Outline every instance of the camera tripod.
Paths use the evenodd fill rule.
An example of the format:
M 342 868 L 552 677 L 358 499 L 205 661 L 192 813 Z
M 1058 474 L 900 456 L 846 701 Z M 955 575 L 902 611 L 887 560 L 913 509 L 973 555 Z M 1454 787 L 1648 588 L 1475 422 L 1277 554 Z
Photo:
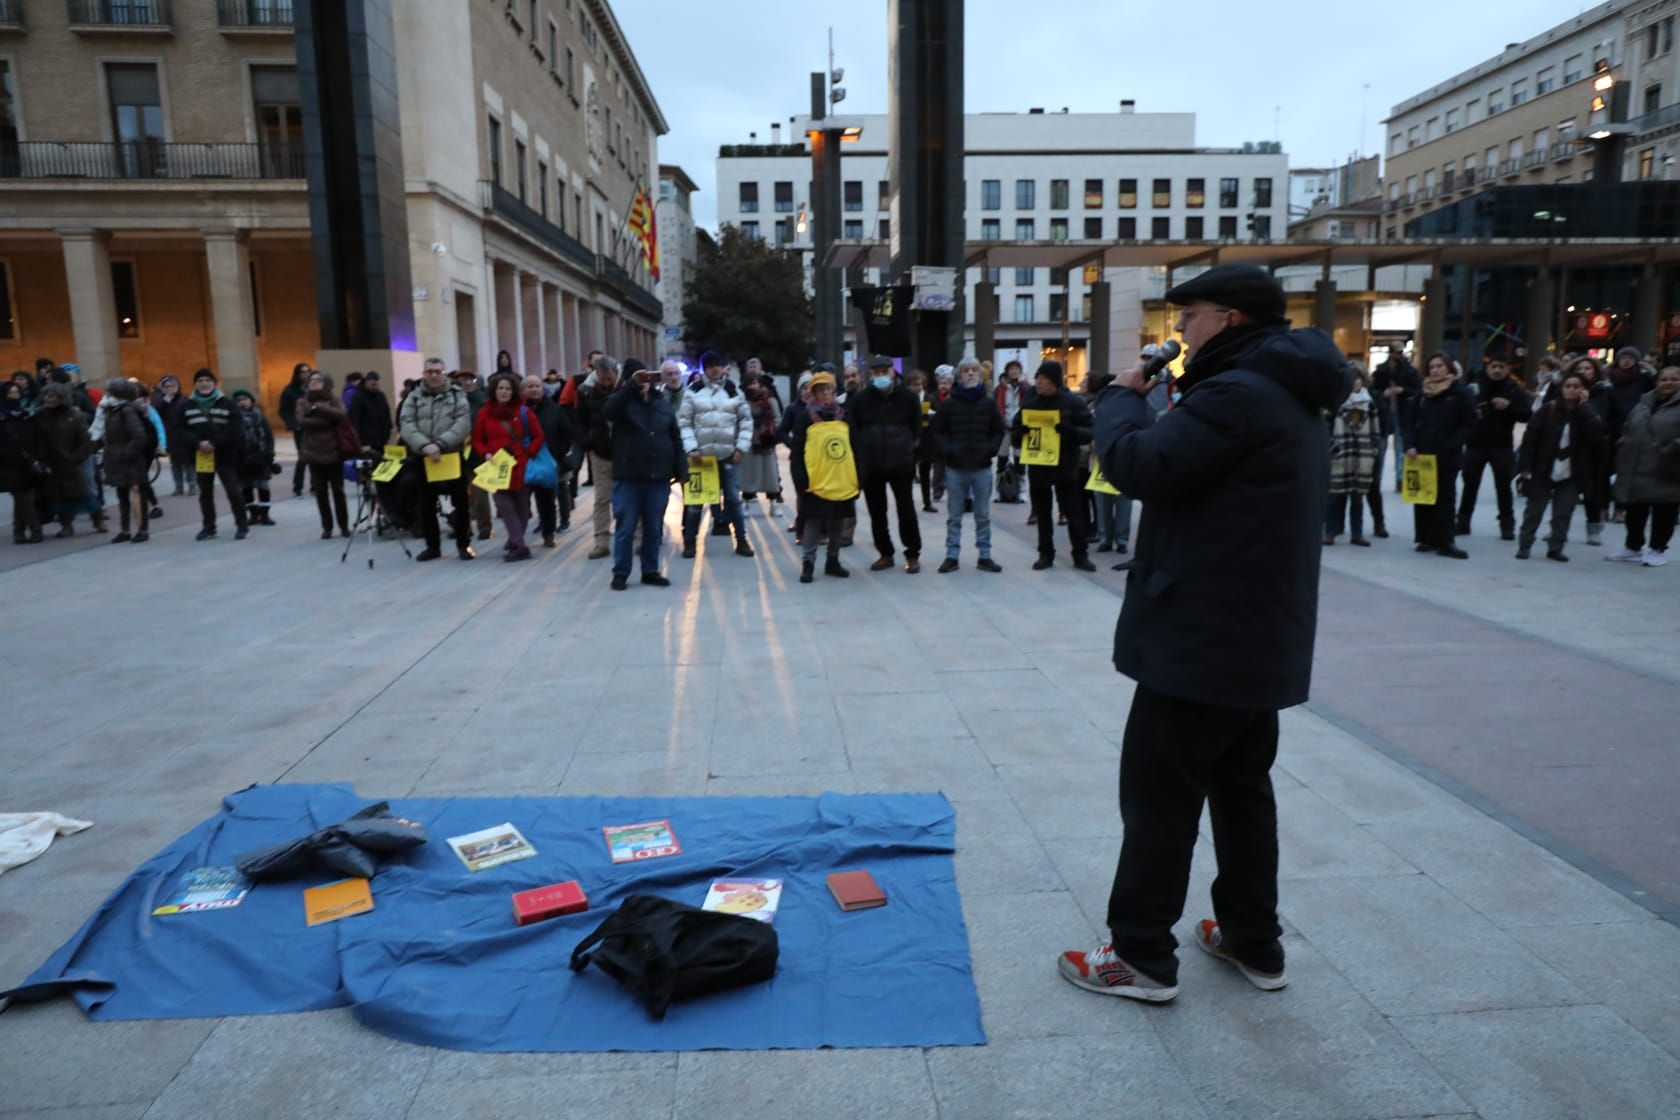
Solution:
M 356 462 L 357 504 L 355 520 L 340 557 L 341 563 L 346 561 L 358 536 L 366 535 L 367 542 L 367 565 L 371 571 L 375 565 L 374 544 L 383 528 L 390 528 L 406 558 L 413 559 L 406 540 L 406 535 L 398 524 L 385 516 L 376 485 L 370 478 L 376 461 L 359 458 Z

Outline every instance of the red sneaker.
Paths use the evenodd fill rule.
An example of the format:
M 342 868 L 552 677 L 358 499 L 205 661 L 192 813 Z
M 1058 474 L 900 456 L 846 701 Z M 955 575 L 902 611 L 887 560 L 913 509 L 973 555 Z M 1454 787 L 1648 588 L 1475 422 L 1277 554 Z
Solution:
M 1205 919 L 1197 923 L 1195 930 L 1195 939 L 1198 946 L 1215 958 L 1231 964 L 1254 986 L 1264 991 L 1275 991 L 1286 987 L 1288 982 L 1285 972 L 1267 973 L 1251 968 L 1230 954 L 1223 945 L 1220 931 L 1216 921 Z
M 1172 1000 L 1178 993 L 1178 985 L 1165 985 L 1137 972 L 1114 952 L 1111 943 L 1105 943 L 1088 952 L 1070 950 L 1058 955 L 1057 966 L 1062 977 L 1078 987 L 1091 991 L 1145 1002 L 1162 1003 Z

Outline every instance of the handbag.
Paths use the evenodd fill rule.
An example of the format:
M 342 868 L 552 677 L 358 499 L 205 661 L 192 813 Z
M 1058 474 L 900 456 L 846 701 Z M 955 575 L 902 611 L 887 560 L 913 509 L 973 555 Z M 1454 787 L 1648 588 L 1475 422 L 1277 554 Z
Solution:
M 671 1001 L 722 991 L 770 979 L 775 973 L 780 945 L 773 927 L 750 918 L 700 909 L 654 895 L 633 894 L 573 950 L 570 964 L 573 972 L 581 972 L 592 962 L 633 992 L 653 1020 L 662 1020 Z
M 558 465 L 545 442 L 534 455 L 529 455 L 524 470 L 524 481 L 526 486 L 552 489 L 558 487 L 559 477 Z M 530 415 L 527 409 L 522 406 L 520 411 L 522 432 L 524 427 L 525 418 Z M 523 442 L 528 450 L 530 441 L 527 436 Z
M 350 460 L 361 458 L 362 446 L 360 436 L 348 419 L 340 420 L 337 430 L 338 450 L 341 460 Z

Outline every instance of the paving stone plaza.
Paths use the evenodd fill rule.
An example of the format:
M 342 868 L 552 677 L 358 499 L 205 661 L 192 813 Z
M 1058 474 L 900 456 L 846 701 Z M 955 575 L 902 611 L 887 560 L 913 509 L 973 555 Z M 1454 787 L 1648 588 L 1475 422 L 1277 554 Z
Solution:
M 1288 989 L 1264 994 L 1189 946 L 1213 871 L 1205 824 L 1181 935 L 1181 996 L 1163 1008 L 1090 996 L 1057 978 L 1054 954 L 1098 939 L 1121 832 L 1114 793 L 1130 687 L 1107 663 L 1121 574 L 1034 573 L 1024 507 L 996 507 L 1001 573 L 874 572 L 852 552 L 853 579 L 801 586 L 786 522 L 754 516 L 755 561 L 703 540 L 699 561 L 666 560 L 675 586 L 615 594 L 577 529 L 535 564 L 472 563 L 407 564 L 394 543 L 377 544 L 375 570 L 318 538 L 310 502 L 283 502 L 253 540 L 194 543 L 190 499 L 165 499 L 170 511 L 145 547 L 75 540 L 1 552 L 7 729 L 0 741 L 0 811 L 50 809 L 96 822 L 0 880 L 0 988 L 22 979 L 138 865 L 250 783 L 346 781 L 364 795 L 764 795 L 943 790 L 958 810 L 956 867 L 988 1045 L 955 1049 L 495 1055 L 441 1051 L 389 1040 L 336 1011 L 291 1016 L 92 1024 L 67 1000 L 0 1014 L 0 1117 L 697 1118 L 734 1114 L 749 1083 L 776 1116 L 985 1117 L 1631 1118 L 1680 1116 L 1680 769 L 1674 753 L 1680 661 L 1673 570 L 1606 564 L 1577 543 L 1571 565 L 1513 561 L 1483 508 L 1466 563 L 1415 554 L 1401 538 L 1326 550 L 1314 701 L 1286 714 L 1277 770 Z

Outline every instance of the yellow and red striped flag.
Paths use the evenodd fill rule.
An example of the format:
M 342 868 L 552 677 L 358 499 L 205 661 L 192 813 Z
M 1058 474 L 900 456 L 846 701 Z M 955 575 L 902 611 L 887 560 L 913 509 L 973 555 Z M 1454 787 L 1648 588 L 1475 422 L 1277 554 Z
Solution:
M 654 282 L 658 282 L 660 274 L 655 207 L 644 186 L 639 186 L 630 210 L 627 224 L 641 242 L 642 258 Z

